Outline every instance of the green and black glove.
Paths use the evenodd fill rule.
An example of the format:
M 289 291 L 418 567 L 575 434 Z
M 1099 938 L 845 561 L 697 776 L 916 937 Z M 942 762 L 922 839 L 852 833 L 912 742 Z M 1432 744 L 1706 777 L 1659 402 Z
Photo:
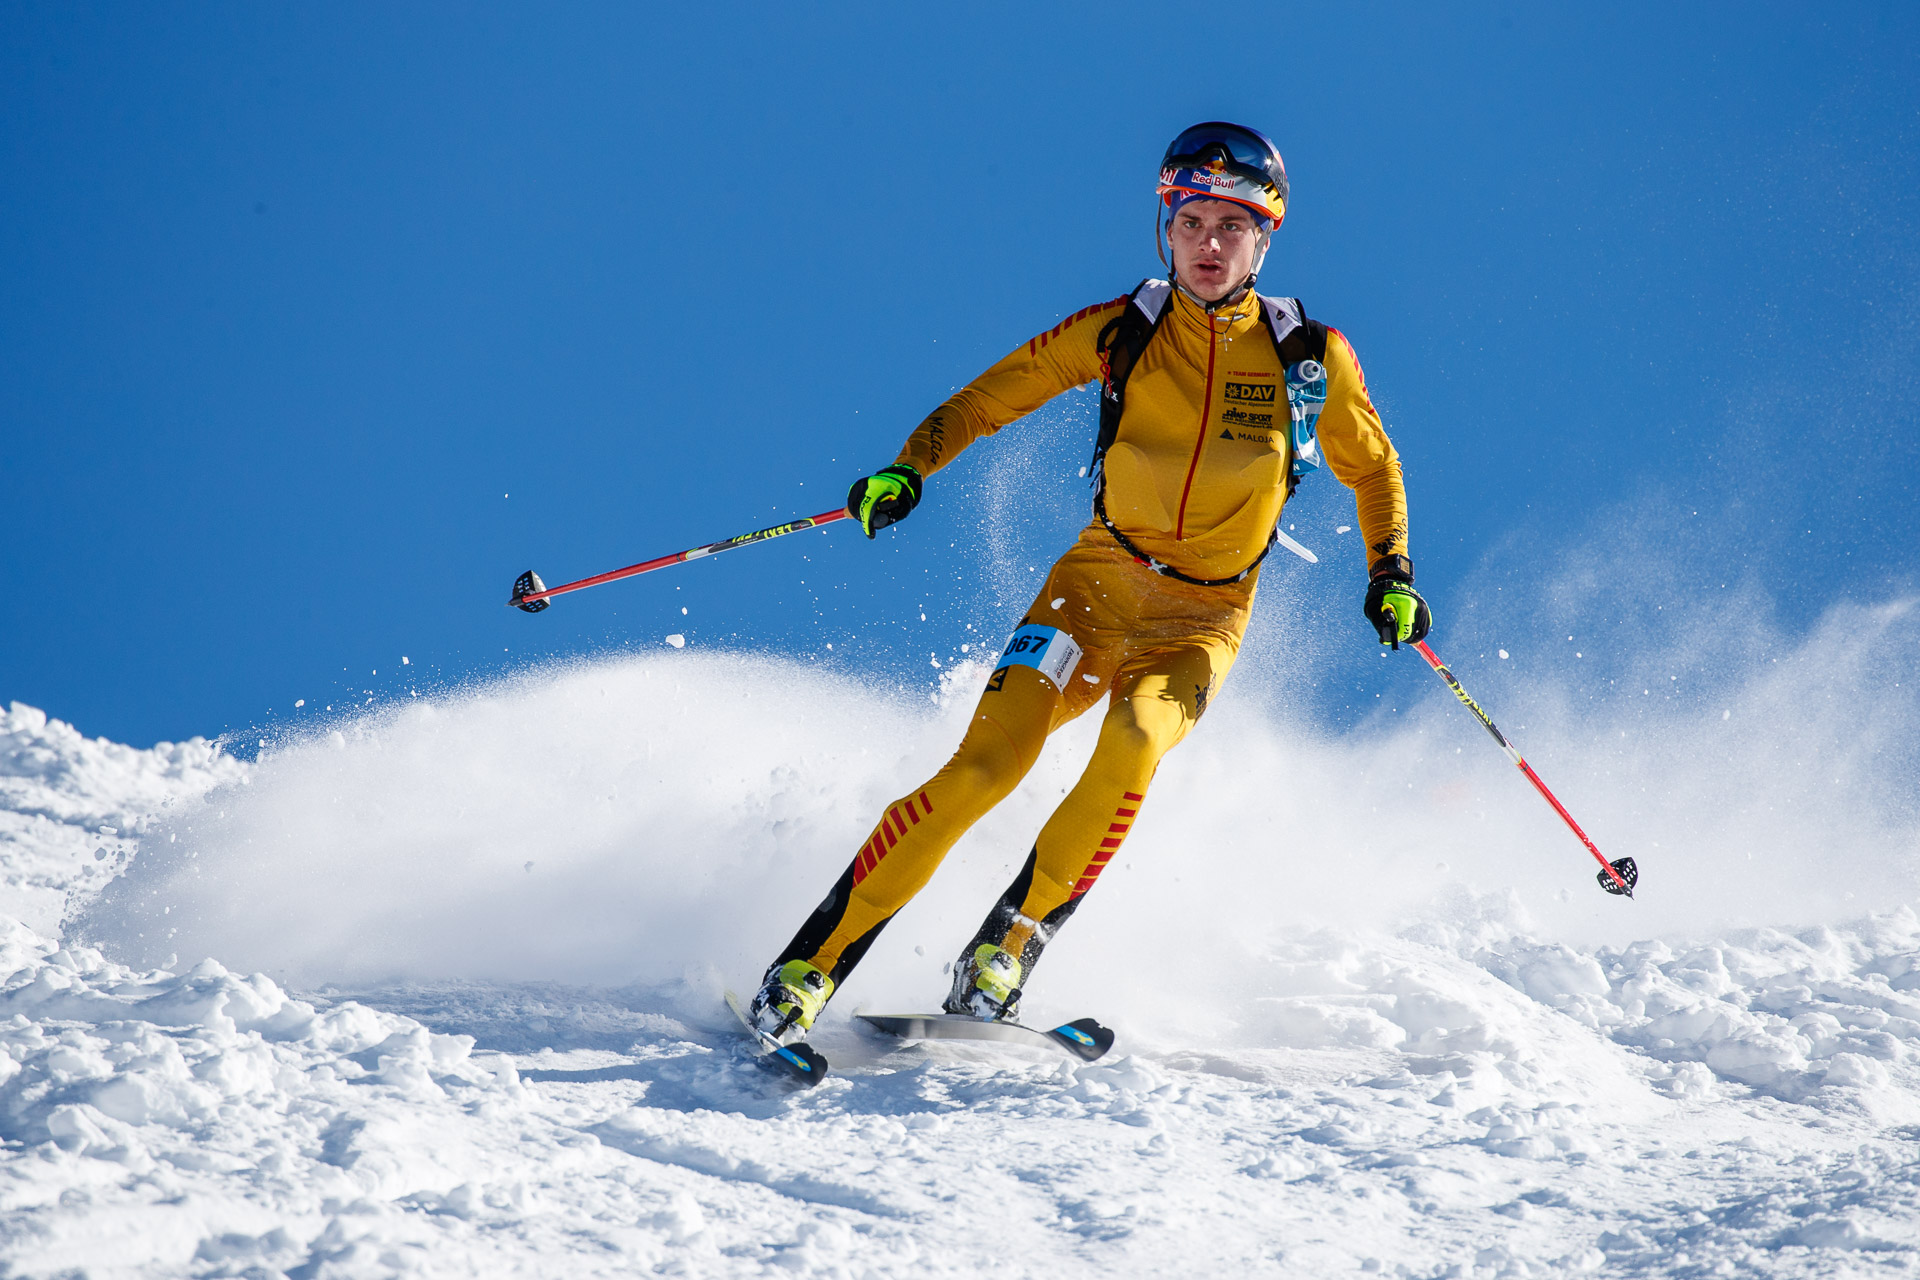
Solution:
M 1388 556 L 1375 563 L 1363 608 L 1364 616 L 1377 633 L 1382 644 L 1390 644 L 1396 651 L 1402 643 L 1423 640 L 1430 631 L 1432 619 L 1429 607 L 1413 585 L 1413 566 L 1406 556 Z
M 914 468 L 905 464 L 893 464 L 872 475 L 857 480 L 850 488 L 846 506 L 848 514 L 859 520 L 868 538 L 873 539 L 876 531 L 905 519 L 918 503 L 922 490 L 922 479 Z

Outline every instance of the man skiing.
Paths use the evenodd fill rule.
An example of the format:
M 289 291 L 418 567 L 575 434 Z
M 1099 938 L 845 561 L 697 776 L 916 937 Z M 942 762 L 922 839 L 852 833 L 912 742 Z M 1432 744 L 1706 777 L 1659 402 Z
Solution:
M 1158 186 L 1171 258 L 1169 281 L 1147 280 L 1132 294 L 1084 309 L 1022 345 L 940 406 L 910 436 L 893 464 L 853 484 L 847 505 L 869 536 L 912 513 L 927 480 L 969 445 L 1078 385 L 1102 383 L 1102 429 L 1093 467 L 1093 519 L 1051 570 L 990 678 L 959 749 L 935 776 L 888 806 L 855 857 L 770 968 L 748 1014 L 758 1028 L 785 1044 L 800 1039 L 891 918 L 924 886 L 956 839 L 1019 784 L 1052 732 L 1105 698 L 1109 705 L 1087 770 L 1041 829 L 1023 867 L 958 959 L 946 1011 L 1009 1021 L 1040 954 L 1116 854 L 1140 810 L 1161 757 L 1195 725 L 1233 663 L 1249 619 L 1260 564 L 1277 535 L 1281 509 L 1299 472 L 1324 462 L 1353 491 L 1371 568 L 1363 611 L 1385 644 L 1424 638 L 1431 617 L 1413 582 L 1401 465 L 1373 407 L 1353 349 L 1338 331 L 1307 320 L 1296 301 L 1256 295 L 1255 277 L 1286 211 L 1289 187 L 1280 153 L 1263 133 L 1213 121 L 1184 131 L 1164 154 Z

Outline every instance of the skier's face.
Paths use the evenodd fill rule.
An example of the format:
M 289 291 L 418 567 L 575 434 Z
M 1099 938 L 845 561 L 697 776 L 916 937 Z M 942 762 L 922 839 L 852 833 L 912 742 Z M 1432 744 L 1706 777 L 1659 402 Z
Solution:
M 1217 302 L 1239 287 L 1253 269 L 1256 258 L 1266 242 L 1267 233 L 1259 228 L 1257 220 L 1242 206 L 1226 201 L 1203 199 L 1186 203 L 1174 216 L 1169 235 L 1175 273 L 1190 291 L 1208 302 Z

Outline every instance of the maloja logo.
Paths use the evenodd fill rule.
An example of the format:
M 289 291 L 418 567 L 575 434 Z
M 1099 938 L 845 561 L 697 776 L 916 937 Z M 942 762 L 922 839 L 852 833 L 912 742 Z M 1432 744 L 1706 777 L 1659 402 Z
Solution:
M 1224 383 L 1226 401 L 1230 403 L 1246 403 L 1270 405 L 1276 401 L 1276 387 L 1270 384 L 1266 385 L 1228 381 Z

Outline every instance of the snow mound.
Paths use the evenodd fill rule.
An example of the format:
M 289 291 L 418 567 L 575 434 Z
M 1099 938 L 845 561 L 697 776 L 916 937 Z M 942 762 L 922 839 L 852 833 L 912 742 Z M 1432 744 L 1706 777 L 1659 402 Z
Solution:
M 1571 1019 L 1670 1067 L 1666 1090 L 1681 1097 L 1713 1077 L 1786 1101 L 1837 1100 L 1893 1124 L 1920 1122 L 1920 1101 L 1910 1060 L 1920 1047 L 1920 917 L 1904 906 L 1844 929 L 1748 930 L 1711 944 L 1646 942 L 1587 958 L 1560 946 L 1515 941 L 1480 953 L 1475 959 L 1491 972 Z
M 474 1055 L 470 1038 L 434 1034 L 412 1020 L 351 1003 L 325 1010 L 290 998 L 264 976 L 242 978 L 207 960 L 186 974 L 137 973 L 85 947 L 59 947 L 9 920 L 0 928 L 0 1132 L 12 1153 L 0 1191 L 8 1271 L 31 1274 L 216 1274 L 352 1255 L 360 1218 L 393 1213 L 393 1201 L 453 1207 L 515 1193 L 512 1179 L 474 1179 L 476 1168 L 495 1165 L 472 1147 L 472 1116 L 507 1122 L 527 1110 L 512 1063 L 497 1054 Z
M 103 739 L 88 739 L 64 722 L 49 719 L 42 711 L 14 701 L 0 721 L 0 878 L 12 913 L 44 931 L 53 931 L 70 903 L 82 903 L 124 867 L 155 817 L 220 786 L 244 780 L 246 767 L 202 738 L 140 750 Z

